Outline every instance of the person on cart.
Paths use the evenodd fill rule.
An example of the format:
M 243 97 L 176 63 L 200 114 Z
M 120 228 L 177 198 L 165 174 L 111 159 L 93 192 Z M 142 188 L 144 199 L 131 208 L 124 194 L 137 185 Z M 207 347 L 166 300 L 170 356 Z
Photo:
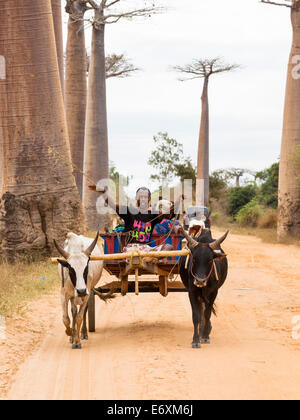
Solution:
M 173 246 L 169 244 L 164 244 L 154 247 L 150 247 L 151 238 L 154 228 L 162 219 L 163 215 L 157 211 L 153 213 L 150 209 L 151 203 L 151 191 L 146 187 L 140 187 L 136 192 L 136 206 L 123 206 L 116 204 L 114 200 L 107 194 L 107 190 L 96 191 L 100 194 L 106 193 L 106 202 L 111 208 L 115 209 L 117 213 L 124 221 L 125 225 L 125 229 L 124 231 L 129 233 L 129 240 L 127 246 L 123 248 L 123 252 L 129 252 L 135 249 L 142 251 L 169 251 L 173 250 Z M 173 207 L 171 206 L 170 212 L 179 210 L 180 203 L 184 196 L 180 196 L 176 201 Z M 91 189 L 96 190 L 92 186 Z

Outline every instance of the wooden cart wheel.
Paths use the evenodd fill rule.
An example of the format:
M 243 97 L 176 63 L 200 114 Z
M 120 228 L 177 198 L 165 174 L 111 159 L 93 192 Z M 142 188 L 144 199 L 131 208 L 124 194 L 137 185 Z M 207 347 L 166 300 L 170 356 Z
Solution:
M 90 299 L 89 297 L 88 306 L 88 318 L 89 332 L 95 332 L 95 295 L 93 291 L 91 289 Z
M 168 277 L 166 276 L 159 276 L 159 290 L 161 295 L 165 297 L 168 295 Z

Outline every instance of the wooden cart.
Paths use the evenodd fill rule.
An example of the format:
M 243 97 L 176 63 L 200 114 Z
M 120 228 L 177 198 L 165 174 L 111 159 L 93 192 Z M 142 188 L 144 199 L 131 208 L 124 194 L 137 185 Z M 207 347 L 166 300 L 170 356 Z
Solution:
M 126 234 L 107 234 L 102 236 L 104 243 L 104 255 L 91 257 L 91 261 L 96 260 L 104 260 L 104 269 L 111 275 L 115 276 L 118 279 L 94 289 L 101 293 L 107 293 L 113 291 L 124 296 L 128 293 L 134 293 L 137 295 L 141 293 L 149 293 L 158 292 L 165 297 L 171 292 L 185 292 L 187 291 L 181 281 L 174 281 L 174 279 L 179 273 L 179 258 L 190 253 L 187 249 L 182 249 L 182 241 L 184 237 L 177 235 L 164 236 L 156 235 L 152 235 L 151 246 L 156 246 L 163 243 L 172 244 L 174 251 L 150 252 L 133 252 L 126 254 L 122 252 L 123 248 L 126 243 Z M 95 294 L 93 291 L 89 300 L 88 309 L 89 329 L 90 333 L 95 331 Z M 157 259 L 158 255 L 161 258 L 166 258 L 169 260 L 163 263 L 158 261 L 154 262 L 145 262 L 143 258 L 149 257 Z M 141 277 L 152 275 L 157 276 L 157 280 L 142 280 Z M 129 280 L 130 275 L 134 275 L 134 280 Z

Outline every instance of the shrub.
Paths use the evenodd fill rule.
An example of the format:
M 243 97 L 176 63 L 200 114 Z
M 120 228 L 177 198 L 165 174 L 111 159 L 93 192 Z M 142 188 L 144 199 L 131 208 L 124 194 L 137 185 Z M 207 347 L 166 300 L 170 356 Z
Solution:
M 258 223 L 259 218 L 263 215 L 263 209 L 259 204 L 257 200 L 258 199 L 253 199 L 238 211 L 236 218 L 237 223 L 241 226 L 247 226 L 256 227 Z
M 277 224 L 277 219 L 278 215 L 277 214 L 277 210 L 269 208 L 265 210 L 258 220 L 258 227 L 263 228 L 276 228 Z

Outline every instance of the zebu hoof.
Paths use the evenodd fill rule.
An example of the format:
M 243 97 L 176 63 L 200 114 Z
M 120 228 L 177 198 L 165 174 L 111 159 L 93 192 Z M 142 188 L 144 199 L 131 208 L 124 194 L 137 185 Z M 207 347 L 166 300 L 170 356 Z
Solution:
M 199 343 L 192 343 L 192 348 L 201 348 L 201 344 Z
M 210 344 L 210 339 L 208 338 L 201 338 L 201 343 L 204 344 Z
M 82 345 L 80 344 L 75 345 L 77 344 L 73 344 L 72 347 L 72 349 L 81 349 L 82 347 Z
M 88 335 L 87 334 L 83 334 L 82 336 L 81 334 L 81 340 L 88 340 Z

